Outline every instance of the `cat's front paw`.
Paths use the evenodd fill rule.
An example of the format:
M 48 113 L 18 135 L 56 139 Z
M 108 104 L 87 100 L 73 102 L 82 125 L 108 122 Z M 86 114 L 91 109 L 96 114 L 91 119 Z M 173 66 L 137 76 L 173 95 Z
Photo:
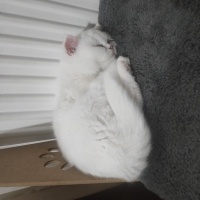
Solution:
M 119 56 L 117 60 L 117 64 L 119 67 L 123 67 L 125 69 L 129 72 L 131 72 L 130 61 L 131 60 L 127 57 Z

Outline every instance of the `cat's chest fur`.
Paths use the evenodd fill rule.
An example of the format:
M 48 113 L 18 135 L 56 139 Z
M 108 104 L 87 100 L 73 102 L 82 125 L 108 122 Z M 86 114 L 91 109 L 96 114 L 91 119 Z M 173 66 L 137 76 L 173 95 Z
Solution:
M 85 94 L 85 92 L 86 92 L 90 82 L 92 81 L 94 77 L 91 75 L 73 74 L 71 74 L 70 77 L 66 76 L 65 79 L 65 83 L 63 85 L 63 100 L 62 98 L 63 103 L 67 102 L 71 103 L 75 102 L 78 98 Z
M 78 99 L 85 94 L 88 89 L 89 85 L 91 82 L 95 77 L 96 76 L 92 73 L 87 73 L 89 74 L 84 73 L 78 72 L 75 70 L 65 69 L 61 78 L 60 83 L 61 87 L 60 88 L 60 94 L 58 108 L 63 109 L 67 109 L 71 107 L 77 99 Z
M 90 86 L 86 96 L 78 101 L 77 102 L 80 106 L 79 105 L 77 109 L 81 110 L 80 117 L 85 118 L 89 124 L 89 127 L 92 129 L 97 133 L 109 128 L 109 126 L 113 123 L 115 119 L 114 114 L 110 106 L 106 97 L 103 78 L 103 73 L 93 82 L 92 82 Z

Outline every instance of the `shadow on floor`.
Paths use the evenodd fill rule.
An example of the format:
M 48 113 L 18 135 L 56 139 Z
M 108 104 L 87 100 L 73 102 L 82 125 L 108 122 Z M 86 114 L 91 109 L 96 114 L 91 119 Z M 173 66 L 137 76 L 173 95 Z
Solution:
M 78 199 L 79 200 L 105 200 L 109 199 L 120 200 L 163 200 L 158 197 L 158 196 L 146 189 L 142 183 L 138 182 L 137 183 L 127 184 L 129 183 L 123 184 L 114 188 L 103 191 L 86 197 Z

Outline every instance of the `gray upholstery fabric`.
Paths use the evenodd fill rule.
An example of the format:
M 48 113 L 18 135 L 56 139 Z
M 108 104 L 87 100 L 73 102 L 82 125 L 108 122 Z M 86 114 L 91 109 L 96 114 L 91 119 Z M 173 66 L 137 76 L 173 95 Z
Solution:
M 149 159 L 149 167 L 143 172 L 142 180 L 146 187 L 157 194 L 162 198 L 168 200 L 200 200 L 200 0 L 101 0 L 100 5 L 99 21 L 106 31 L 109 32 L 118 44 L 118 55 L 124 54 L 130 57 L 134 73 L 143 93 L 144 101 L 144 110 L 152 132 L 152 143 L 153 149 Z

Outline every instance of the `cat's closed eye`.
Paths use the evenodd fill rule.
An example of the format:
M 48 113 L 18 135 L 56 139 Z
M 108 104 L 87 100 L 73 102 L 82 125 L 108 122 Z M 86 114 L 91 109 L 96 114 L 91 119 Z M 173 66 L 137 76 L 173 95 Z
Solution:
M 109 43 L 110 43 L 114 41 L 114 39 L 110 39 L 106 42 Z
M 107 48 L 105 46 L 101 44 L 94 45 L 97 47 L 102 47 Z M 111 39 L 109 40 L 107 40 L 108 45 L 109 44 L 113 42 L 115 40 Z
M 106 47 L 104 46 L 100 44 L 99 44 L 95 46 L 98 47 Z

